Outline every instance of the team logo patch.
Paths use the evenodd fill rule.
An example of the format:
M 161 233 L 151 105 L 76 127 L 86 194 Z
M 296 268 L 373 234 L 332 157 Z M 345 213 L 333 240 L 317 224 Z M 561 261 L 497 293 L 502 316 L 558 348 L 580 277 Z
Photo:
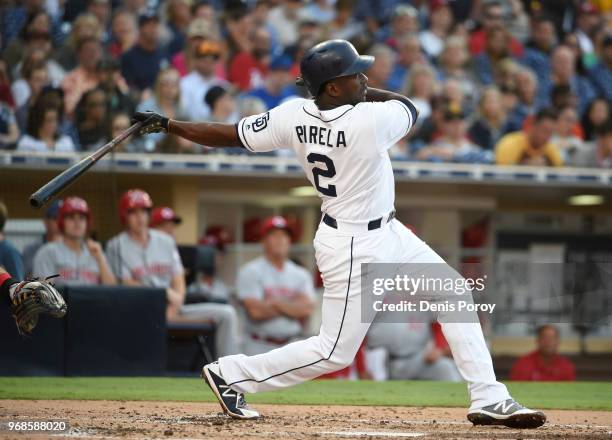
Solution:
M 258 132 L 263 130 L 267 128 L 268 122 L 270 117 L 269 112 L 266 112 L 265 114 L 255 119 L 256 120 L 252 123 L 252 127 L 254 132 Z

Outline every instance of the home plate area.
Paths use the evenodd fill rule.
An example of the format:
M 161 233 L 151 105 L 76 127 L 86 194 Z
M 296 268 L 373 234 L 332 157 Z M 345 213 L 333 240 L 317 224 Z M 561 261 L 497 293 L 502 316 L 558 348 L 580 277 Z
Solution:
M 70 428 L 62 433 L 18 434 L 0 430 L 0 438 L 98 438 L 153 439 L 189 438 L 220 439 L 252 438 L 259 439 L 323 439 L 327 438 L 396 439 L 410 438 L 495 439 L 570 439 L 575 438 L 612 439 L 612 412 L 600 411 L 569 411 L 553 410 L 547 411 L 549 422 L 537 430 L 515 430 L 502 427 L 473 427 L 465 418 L 466 410 L 462 408 L 395 407 L 276 405 L 256 405 L 264 416 L 256 421 L 234 420 L 219 412 L 217 404 L 186 402 L 83 401 L 1 400 L 0 405 L 0 420 L 66 420 Z

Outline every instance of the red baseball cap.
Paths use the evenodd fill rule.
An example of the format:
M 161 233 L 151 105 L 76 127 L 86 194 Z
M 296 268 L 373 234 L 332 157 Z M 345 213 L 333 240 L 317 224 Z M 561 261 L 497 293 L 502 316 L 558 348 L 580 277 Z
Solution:
M 291 231 L 289 225 L 287 221 L 284 217 L 280 216 L 274 216 L 269 218 L 268 218 L 262 223 L 261 230 L 261 238 L 265 237 L 268 233 L 275 229 L 285 230 L 291 236 Z
M 157 226 L 162 223 L 167 221 L 171 221 L 176 224 L 180 224 L 182 222 L 182 218 L 176 215 L 172 208 L 168 207 L 158 207 L 153 209 L 151 217 L 150 226 L 153 227 Z

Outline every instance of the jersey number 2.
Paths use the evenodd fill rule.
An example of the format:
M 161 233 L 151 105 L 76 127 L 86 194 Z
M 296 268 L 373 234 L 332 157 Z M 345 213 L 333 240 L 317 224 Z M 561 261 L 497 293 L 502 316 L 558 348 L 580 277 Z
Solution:
M 334 163 L 330 158 L 324 155 L 316 153 L 310 153 L 307 157 L 309 163 L 322 163 L 326 166 L 323 168 L 315 167 L 312 169 L 315 185 L 318 191 L 324 195 L 331 197 L 337 197 L 336 186 L 331 184 L 326 187 L 320 186 L 320 177 L 333 178 L 336 174 Z
M 326 177 L 330 179 L 336 175 L 336 168 L 333 161 L 328 157 L 322 154 L 315 153 L 311 153 L 305 158 L 311 163 L 321 163 L 325 164 L 325 168 L 313 167 L 312 172 L 317 189 L 322 194 L 329 197 L 336 197 L 336 185 L 321 186 L 320 177 Z

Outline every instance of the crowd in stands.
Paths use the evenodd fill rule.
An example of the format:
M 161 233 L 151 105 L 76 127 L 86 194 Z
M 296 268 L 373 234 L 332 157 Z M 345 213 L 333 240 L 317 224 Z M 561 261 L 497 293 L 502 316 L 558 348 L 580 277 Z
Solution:
M 89 151 L 97 148 L 127 127 L 133 110 L 152 110 L 176 119 L 235 123 L 242 117 L 267 111 L 285 100 L 304 95 L 306 91 L 295 86 L 301 56 L 307 48 L 325 39 L 342 38 L 352 41 L 360 52 L 374 55 L 377 59 L 367 74 L 370 86 L 401 92 L 413 99 L 421 112 L 415 128 L 390 151 L 393 159 L 416 161 L 612 167 L 612 4 L 604 0 L 181 0 L 0 0 L 0 148 L 22 151 Z M 210 150 L 170 135 L 159 134 L 131 139 L 119 147 L 125 152 L 205 153 Z

